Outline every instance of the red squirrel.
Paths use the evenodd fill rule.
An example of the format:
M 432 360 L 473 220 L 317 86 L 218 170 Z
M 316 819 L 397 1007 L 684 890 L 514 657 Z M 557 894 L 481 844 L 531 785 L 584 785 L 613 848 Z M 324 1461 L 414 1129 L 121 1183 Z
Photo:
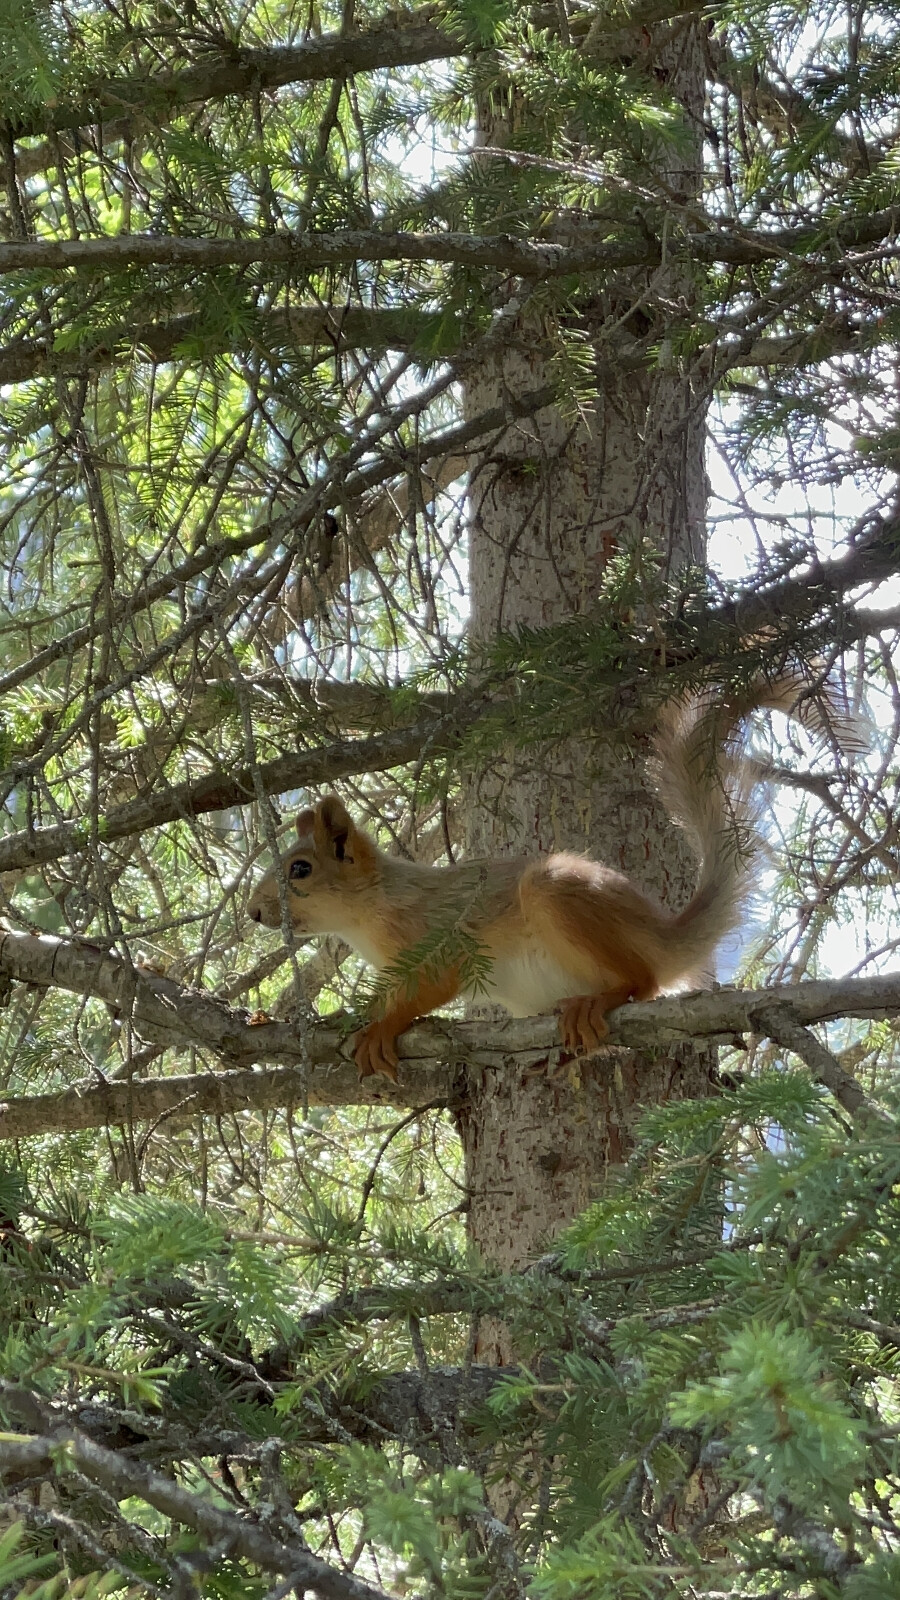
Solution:
M 594 1051 L 607 1033 L 606 1012 L 631 999 L 648 1000 L 662 990 L 703 975 L 716 946 L 739 918 L 753 850 L 753 773 L 742 753 L 741 724 L 748 711 L 763 706 L 784 711 L 821 731 L 827 722 L 851 749 L 860 745 L 853 723 L 827 688 L 818 694 L 829 709 L 827 720 L 799 676 L 790 674 L 731 698 L 711 690 L 664 707 L 655 743 L 656 780 L 667 810 L 694 837 L 700 856 L 699 882 L 689 903 L 674 915 L 658 907 L 621 872 L 568 852 L 533 858 L 505 858 L 433 867 L 386 855 L 354 822 L 340 799 L 331 794 L 297 817 L 298 842 L 261 881 L 248 904 L 251 918 L 272 928 L 282 925 L 278 875 L 284 878 L 291 921 L 299 936 L 336 933 L 382 974 L 387 988 L 380 1015 L 355 1035 L 353 1049 L 360 1077 L 380 1072 L 396 1080 L 398 1036 L 418 1017 L 473 989 L 472 966 L 458 946 L 476 950 L 477 994 L 519 1016 L 559 1009 L 562 1043 L 572 1051 Z M 419 965 L 416 948 L 430 939 L 438 945 L 445 930 L 450 954 L 443 962 L 424 947 Z M 394 970 L 412 952 L 405 972 Z

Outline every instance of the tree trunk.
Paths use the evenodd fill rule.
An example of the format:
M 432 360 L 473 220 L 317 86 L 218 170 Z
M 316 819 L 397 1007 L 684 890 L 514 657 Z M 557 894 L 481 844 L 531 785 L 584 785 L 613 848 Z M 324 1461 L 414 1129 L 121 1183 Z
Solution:
M 666 369 L 614 370 L 614 328 L 626 315 L 664 327 L 664 306 L 689 295 L 691 284 L 665 270 L 651 279 L 635 276 L 596 296 L 584 318 L 598 358 L 597 397 L 589 413 L 575 419 L 549 407 L 531 421 L 512 424 L 470 479 L 470 565 L 473 638 L 480 641 L 519 626 L 545 627 L 593 611 L 605 566 L 616 551 L 655 553 L 670 572 L 704 559 L 704 402 L 687 377 Z M 504 1269 L 522 1265 L 601 1191 L 606 1173 L 627 1155 L 641 1106 L 670 1097 L 702 1094 L 709 1090 L 710 1054 L 681 1048 L 652 1054 L 618 1052 L 575 1063 L 559 1077 L 472 1070 L 469 1101 L 460 1119 L 470 1195 L 469 1235 L 484 1257 Z M 471 855 L 575 849 L 622 869 L 673 910 L 685 902 L 694 888 L 696 864 L 682 834 L 668 824 L 645 778 L 643 763 L 598 744 L 595 752 L 569 742 L 541 753 L 508 749 L 469 789 L 467 844 Z M 519 339 L 479 370 L 468 388 L 467 402 L 473 411 L 548 381 L 548 355 L 538 327 L 521 326 Z M 702 56 L 693 24 L 680 24 L 654 37 L 653 58 L 698 128 L 703 102 Z M 671 158 L 665 181 L 680 199 L 698 193 L 700 144 Z M 480 1360 L 503 1362 L 510 1357 L 503 1328 L 494 1327 L 481 1339 Z M 655 152 L 653 171 L 658 180 L 663 158 Z

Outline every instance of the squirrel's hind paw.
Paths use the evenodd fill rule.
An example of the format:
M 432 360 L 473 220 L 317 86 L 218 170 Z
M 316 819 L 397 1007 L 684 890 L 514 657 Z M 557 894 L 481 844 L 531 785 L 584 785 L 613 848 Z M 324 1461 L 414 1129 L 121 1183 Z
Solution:
M 396 1083 L 398 1060 L 396 1045 L 396 1034 L 382 1021 L 374 1021 L 362 1029 L 354 1036 L 352 1048 L 360 1079 L 380 1073 Z

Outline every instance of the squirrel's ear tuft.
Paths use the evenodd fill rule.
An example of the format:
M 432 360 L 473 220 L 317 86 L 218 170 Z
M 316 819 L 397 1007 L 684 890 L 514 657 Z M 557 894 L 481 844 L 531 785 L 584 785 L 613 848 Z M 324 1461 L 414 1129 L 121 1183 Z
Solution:
M 317 841 L 328 854 L 332 854 L 338 861 L 344 861 L 348 839 L 354 831 L 354 825 L 342 801 L 334 795 L 329 795 L 318 804 L 315 815 Z
M 313 833 L 315 821 L 315 813 L 313 809 L 307 808 L 298 815 L 296 819 L 296 829 L 298 836 L 301 840 L 307 838 Z

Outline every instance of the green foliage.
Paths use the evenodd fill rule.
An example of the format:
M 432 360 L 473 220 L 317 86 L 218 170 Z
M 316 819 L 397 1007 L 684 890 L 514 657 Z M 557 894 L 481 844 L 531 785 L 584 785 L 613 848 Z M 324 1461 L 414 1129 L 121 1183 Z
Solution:
M 443 6 L 442 21 L 449 31 L 456 33 L 463 39 L 483 48 L 502 38 L 506 26 L 516 10 L 509 0 L 453 0 Z
M 29 1544 L 24 1521 L 13 1521 L 0 1535 L 0 1584 L 7 1595 L 27 1595 L 30 1600 L 103 1600 L 104 1596 L 127 1589 L 127 1581 L 119 1571 L 85 1571 L 72 1578 L 56 1552 L 42 1553 L 21 1546 Z
M 25 1533 L 24 1523 L 14 1522 L 0 1536 L 0 1583 L 5 1588 L 18 1584 L 27 1579 L 33 1579 L 55 1565 L 55 1558 L 51 1554 L 41 1555 L 19 1550 Z M 35 1593 L 36 1586 L 29 1591 Z
M 707 1383 L 690 1385 L 674 1401 L 670 1412 L 675 1422 L 727 1435 L 742 1473 L 751 1476 L 771 1505 L 784 1497 L 807 1512 L 840 1514 L 866 1461 L 861 1425 L 822 1380 L 821 1357 L 804 1330 L 752 1324 L 732 1335 L 720 1358 L 720 1375 Z
M 193 1265 L 206 1259 L 221 1247 L 222 1236 L 213 1219 L 175 1200 L 145 1194 L 117 1197 L 106 1214 L 93 1227 L 102 1245 L 104 1270 L 115 1279 L 149 1278 Z
M 578 1541 L 553 1551 L 539 1567 L 533 1586 L 535 1594 L 543 1600 L 574 1600 L 578 1596 L 589 1594 L 603 1600 L 638 1600 L 661 1593 L 662 1574 L 648 1558 L 637 1531 L 611 1517 L 603 1519 Z
M 455 968 L 459 970 L 461 988 L 475 995 L 483 992 L 490 969 L 490 962 L 478 940 L 465 926 L 465 920 L 477 907 L 477 901 L 448 925 L 439 925 L 379 972 L 376 978 L 367 987 L 374 1002 L 394 993 L 407 998 L 414 996 L 420 984 L 434 981 Z
M 65 52 L 63 32 L 52 0 L 4 0 L 0 21 L 0 87 L 7 116 L 14 119 L 18 113 L 54 99 L 64 79 Z
M 892 1118 L 853 1132 L 841 1126 L 807 1076 L 781 1067 L 703 1101 L 676 1101 L 647 1110 L 634 1156 L 603 1197 L 562 1235 L 540 1269 L 500 1278 L 461 1256 L 448 1235 L 396 1225 L 375 1202 L 371 1217 L 319 1201 L 295 1216 L 293 1244 L 229 1238 L 216 1212 L 162 1196 L 139 1195 L 61 1212 L 51 1233 L 20 1173 L 7 1169 L 26 1248 L 14 1254 L 16 1285 L 0 1302 L 6 1339 L 0 1375 L 50 1396 L 83 1391 L 96 1417 L 119 1418 L 162 1448 L 194 1435 L 237 1464 L 261 1448 L 279 1453 L 285 1487 L 310 1533 L 347 1551 L 357 1541 L 425 1586 L 459 1600 L 482 1600 L 505 1559 L 492 1534 L 491 1479 L 510 1474 L 526 1499 L 535 1462 L 544 1488 L 523 1521 L 535 1593 L 654 1596 L 675 1572 L 704 1594 L 738 1594 L 748 1563 L 763 1585 L 796 1569 L 798 1600 L 808 1579 L 822 1580 L 850 1530 L 857 1552 L 847 1593 L 868 1596 L 890 1577 L 890 1556 L 872 1539 L 867 1504 L 874 1471 L 882 1507 L 900 1470 L 895 1429 L 900 1242 L 894 1195 L 900 1176 L 900 1141 Z M 470 1317 L 490 1313 L 504 1320 L 524 1364 L 458 1409 Z M 725 1492 L 711 1552 L 694 1526 L 703 1512 L 688 1509 L 700 1460 Z M 713 1174 L 716 1196 L 730 1195 L 729 1238 L 708 1196 Z M 222 1568 L 209 1581 L 254 1585 L 241 1562 L 229 1578 Z M 663 1565 L 652 1548 L 655 1527 L 667 1527 Z M 15 1399 L 5 1390 L 2 1405 L 16 1427 Z M 379 1144 L 384 1162 L 398 1149 L 398 1138 Z M 756 1510 L 724 1517 L 724 1502 Z M 346 1195 L 346 1166 L 334 1195 Z
M 443 1589 L 446 1564 L 452 1566 L 461 1554 L 453 1534 L 454 1521 L 484 1514 L 484 1489 L 476 1474 L 461 1468 L 449 1468 L 440 1473 L 417 1475 L 410 1483 L 377 1451 L 353 1445 L 336 1473 L 329 1474 L 332 1493 L 347 1504 L 362 1509 L 364 1527 L 369 1537 L 402 1559 L 411 1579 L 429 1580 Z

